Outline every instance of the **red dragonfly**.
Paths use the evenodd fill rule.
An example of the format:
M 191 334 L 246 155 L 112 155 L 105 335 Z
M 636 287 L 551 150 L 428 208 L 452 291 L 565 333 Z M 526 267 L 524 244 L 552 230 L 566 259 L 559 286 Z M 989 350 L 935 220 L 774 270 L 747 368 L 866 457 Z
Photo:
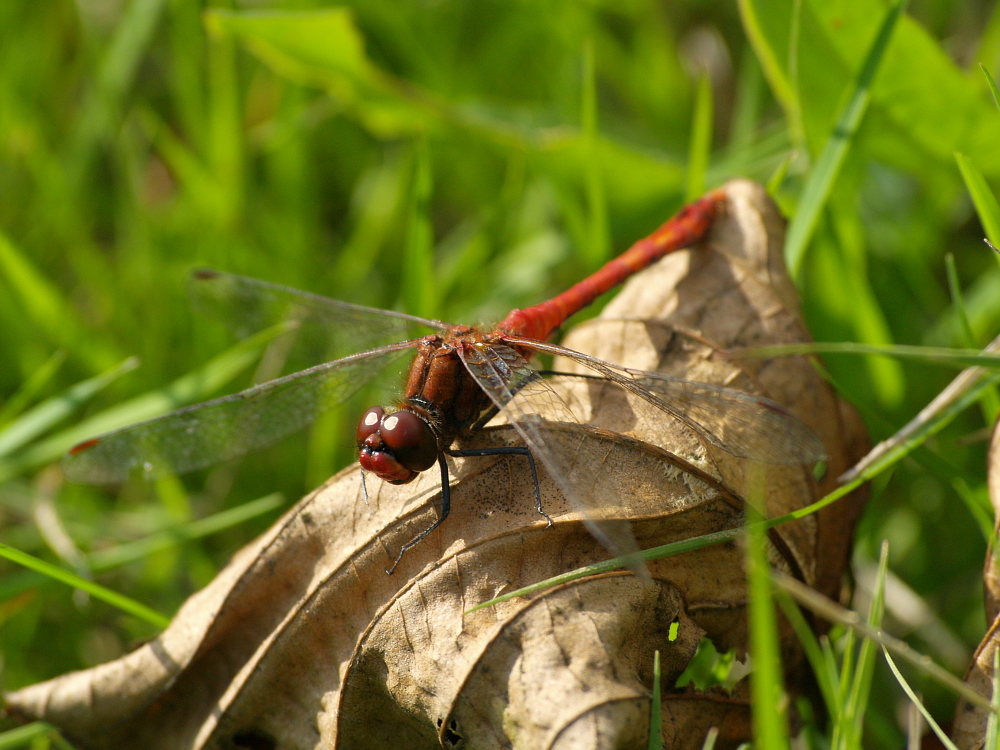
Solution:
M 72 448 L 63 465 L 69 479 L 94 483 L 119 483 L 135 472 L 151 476 L 166 470 L 181 472 L 197 469 L 266 445 L 306 425 L 322 412 L 349 397 L 380 370 L 410 350 L 416 350 L 401 401 L 388 410 L 378 405 L 364 412 L 355 432 L 362 469 L 394 484 L 405 484 L 437 463 L 441 473 L 441 509 L 436 521 L 401 548 L 390 573 L 406 552 L 447 519 L 451 503 L 448 457 L 512 454 L 525 456 L 535 479 L 535 508 L 552 524 L 541 503 L 535 462 L 539 460 L 570 502 L 582 510 L 590 531 L 615 554 L 634 551 L 631 532 L 599 520 L 601 504 L 608 501 L 593 488 L 607 485 L 607 468 L 582 452 L 582 441 L 551 425 L 579 421 L 528 359 L 536 353 L 562 356 L 588 367 L 600 380 L 609 381 L 691 428 L 701 439 L 736 456 L 771 464 L 812 463 L 824 458 L 824 448 L 814 433 L 775 401 L 725 388 L 623 367 L 546 341 L 558 326 L 597 297 L 671 251 L 691 245 L 704 237 L 726 195 L 720 189 L 683 208 L 680 213 L 589 277 L 541 305 L 512 311 L 492 332 L 329 299 L 270 283 L 215 271 L 196 272 L 198 291 L 240 316 L 261 307 L 332 329 L 332 333 L 406 336 L 417 325 L 434 333 L 375 347 L 91 439 Z M 455 449 L 499 412 L 524 440 L 524 446 Z

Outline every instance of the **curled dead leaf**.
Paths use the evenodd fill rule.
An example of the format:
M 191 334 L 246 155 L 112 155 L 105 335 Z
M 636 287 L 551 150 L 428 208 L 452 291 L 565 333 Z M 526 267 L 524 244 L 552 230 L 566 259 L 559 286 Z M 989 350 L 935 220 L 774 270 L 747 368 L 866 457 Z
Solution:
M 393 577 L 383 573 L 398 548 L 435 519 L 440 495 L 434 471 L 403 487 L 372 482 L 367 505 L 361 496 L 357 465 L 347 468 L 295 506 L 265 534 L 243 549 L 210 585 L 190 598 L 163 634 L 117 661 L 9 693 L 9 710 L 53 723 L 82 748 L 275 748 L 431 746 L 584 748 L 634 746 L 646 735 L 653 649 L 664 654 L 664 735 L 673 747 L 699 747 L 709 725 L 722 728 L 722 747 L 748 737 L 750 712 L 746 690 L 701 692 L 671 688 L 702 637 L 742 655 L 747 647 L 742 549 L 724 543 L 650 564 L 651 587 L 626 573 L 592 578 L 469 614 L 469 608 L 489 598 L 607 556 L 543 470 L 539 475 L 542 502 L 555 523 L 550 529 L 534 508 L 532 480 L 523 456 L 458 460 L 451 517 L 405 556 Z M 766 467 L 767 513 L 778 515 L 816 500 L 863 453 L 866 438 L 854 411 L 839 401 L 806 360 L 737 361 L 722 354 L 733 347 L 802 341 L 808 336 L 798 317 L 795 293 L 780 264 L 784 223 L 760 187 L 744 180 L 726 185 L 728 201 L 706 244 L 669 256 L 631 281 L 600 317 L 569 332 L 566 345 L 621 364 L 767 395 L 790 408 L 821 437 L 829 455 L 829 472 L 820 484 L 803 465 Z M 554 386 L 588 415 L 587 425 L 547 424 L 546 440 L 557 442 L 569 435 L 601 464 L 594 480 L 607 499 L 608 516 L 628 520 L 642 548 L 742 525 L 748 463 L 702 442 L 684 426 L 591 381 L 566 378 Z M 856 494 L 814 516 L 772 531 L 772 563 L 826 593 L 836 596 L 862 497 Z M 517 443 L 512 430 L 499 424 L 475 435 L 476 446 Z M 795 676 L 804 660 L 788 626 L 782 632 L 786 671 Z M 677 640 L 667 636 L 673 622 L 680 624 Z
M 994 510 L 995 519 L 994 532 L 987 553 L 983 573 L 986 616 L 988 625 L 982 640 L 974 652 L 971 663 L 964 678 L 966 683 L 986 699 L 991 699 L 995 676 L 994 661 L 998 656 L 997 650 L 1000 643 L 1000 553 L 997 546 L 997 536 L 1000 531 L 1000 421 L 994 427 L 987 460 L 989 497 Z M 976 706 L 965 700 L 959 700 L 952 731 L 952 738 L 961 750 L 977 750 L 985 746 L 987 725 L 989 712 L 981 706 Z

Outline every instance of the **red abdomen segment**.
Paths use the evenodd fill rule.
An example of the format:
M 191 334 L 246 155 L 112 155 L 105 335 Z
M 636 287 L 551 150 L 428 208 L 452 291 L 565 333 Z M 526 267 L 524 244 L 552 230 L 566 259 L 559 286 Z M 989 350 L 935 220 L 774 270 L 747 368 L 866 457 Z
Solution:
M 680 212 L 647 237 L 638 241 L 623 253 L 606 264 L 596 272 L 554 298 L 533 307 L 513 310 L 496 329 L 502 332 L 544 341 L 569 317 L 592 302 L 599 296 L 669 253 L 695 243 L 705 236 L 725 195 L 721 188 L 682 208 Z

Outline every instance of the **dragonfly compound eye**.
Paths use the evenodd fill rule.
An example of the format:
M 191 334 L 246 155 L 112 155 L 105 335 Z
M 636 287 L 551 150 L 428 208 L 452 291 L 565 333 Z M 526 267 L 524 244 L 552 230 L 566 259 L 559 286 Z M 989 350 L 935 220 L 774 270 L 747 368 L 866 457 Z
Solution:
M 436 437 L 429 424 L 412 412 L 403 410 L 387 415 L 382 419 L 380 434 L 385 444 L 392 452 L 400 464 L 416 472 L 424 471 L 434 464 L 438 455 L 438 449 Z
M 381 406 L 377 406 L 369 409 L 365 412 L 359 421 L 356 431 L 356 439 L 358 446 L 361 446 L 369 436 L 378 431 L 385 412 Z

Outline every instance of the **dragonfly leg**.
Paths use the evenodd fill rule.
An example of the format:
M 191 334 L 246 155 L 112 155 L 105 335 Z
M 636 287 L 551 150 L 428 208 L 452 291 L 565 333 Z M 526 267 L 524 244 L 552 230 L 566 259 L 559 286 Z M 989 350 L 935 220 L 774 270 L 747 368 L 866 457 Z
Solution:
M 450 477 L 443 452 L 438 458 L 441 474 L 442 501 L 440 515 L 433 523 L 401 547 L 393 564 L 385 571 L 387 575 L 392 575 L 406 551 L 412 548 L 418 544 L 441 524 L 449 516 L 451 503 L 450 492 Z
M 369 505 L 368 500 L 368 495 L 365 478 L 365 470 L 361 468 L 360 473 L 360 478 L 363 497 L 366 506 Z
M 547 521 L 547 526 L 551 526 L 553 522 L 551 518 L 542 507 L 539 484 L 535 459 L 527 447 L 516 446 L 512 447 L 503 447 L 479 449 L 447 450 L 448 455 L 459 457 L 499 455 L 523 455 L 528 459 L 533 481 L 536 509 Z

